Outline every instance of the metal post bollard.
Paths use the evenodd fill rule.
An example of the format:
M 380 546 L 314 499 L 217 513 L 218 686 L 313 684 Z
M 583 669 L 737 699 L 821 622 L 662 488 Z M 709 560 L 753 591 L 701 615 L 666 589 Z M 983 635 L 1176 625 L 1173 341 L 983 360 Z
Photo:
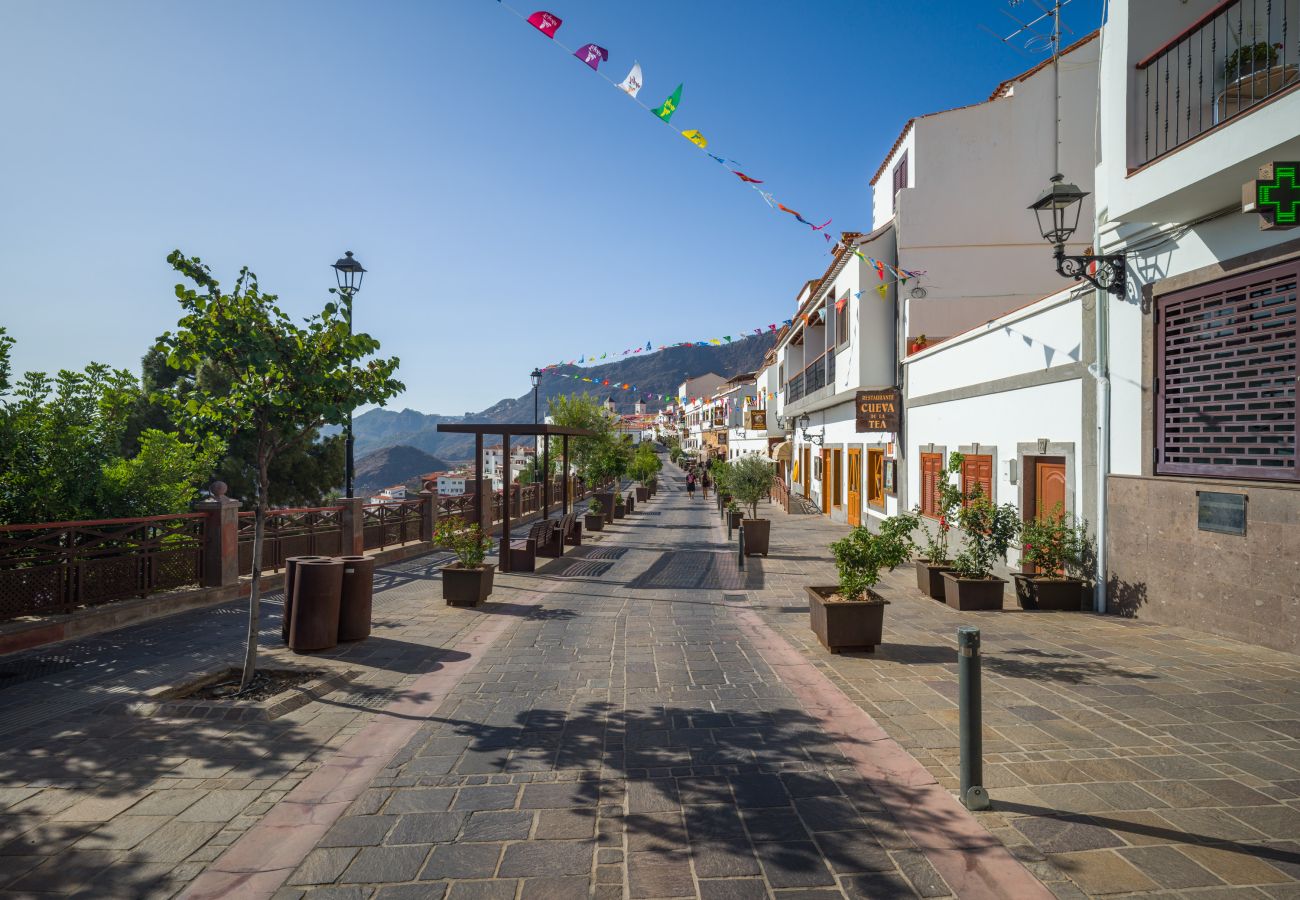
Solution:
M 742 571 L 745 567 L 745 531 L 743 522 L 738 530 L 738 568 Z
M 728 541 L 732 540 L 732 533 L 733 529 L 732 522 L 732 516 L 726 516 L 727 529 Z
M 972 626 L 961 626 L 958 630 L 959 718 L 960 746 L 960 800 L 969 810 L 986 810 L 991 808 L 990 799 L 982 783 L 982 736 L 980 630 Z

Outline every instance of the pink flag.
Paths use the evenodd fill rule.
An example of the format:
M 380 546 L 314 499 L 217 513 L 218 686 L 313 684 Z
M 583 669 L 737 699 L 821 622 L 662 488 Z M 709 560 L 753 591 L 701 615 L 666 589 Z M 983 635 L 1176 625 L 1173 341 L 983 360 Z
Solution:
M 549 38 L 554 38 L 556 32 L 562 23 L 562 19 L 549 12 L 543 11 L 537 11 L 528 17 L 527 21 Z
M 601 61 L 607 61 L 609 57 L 608 51 L 604 48 L 599 46 L 594 43 L 590 43 L 576 50 L 574 55 L 591 68 L 598 71 L 598 66 Z

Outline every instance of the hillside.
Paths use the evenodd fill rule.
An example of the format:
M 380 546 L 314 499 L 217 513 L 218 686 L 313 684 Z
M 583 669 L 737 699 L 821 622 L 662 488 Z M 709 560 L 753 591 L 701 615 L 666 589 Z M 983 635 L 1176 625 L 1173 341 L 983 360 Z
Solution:
M 728 377 L 757 370 L 771 342 L 770 334 L 746 338 L 723 346 L 677 347 L 643 356 L 635 356 L 596 367 L 563 367 L 545 374 L 539 387 L 539 406 L 543 417 L 550 397 L 589 392 L 602 400 L 613 395 L 619 412 L 631 412 L 638 397 L 647 396 L 647 408 L 653 412 L 664 405 L 657 397 L 673 394 L 685 379 L 712 372 Z M 408 409 L 397 411 L 373 408 L 354 420 L 357 452 L 369 452 L 402 444 L 453 461 L 469 460 L 473 455 L 473 436 L 438 434 L 438 423 L 457 422 L 533 422 L 533 396 L 531 390 L 516 398 L 507 398 L 480 412 L 455 415 L 426 414 Z M 638 393 L 599 385 L 604 380 L 637 385 Z M 577 373 L 595 380 L 592 384 L 562 376 Z M 520 377 L 527 384 L 525 372 Z
M 425 473 L 451 468 L 446 462 L 420 449 L 406 445 L 397 445 L 376 450 L 357 459 L 355 475 L 356 491 L 358 495 L 372 494 L 386 487 L 408 482 Z

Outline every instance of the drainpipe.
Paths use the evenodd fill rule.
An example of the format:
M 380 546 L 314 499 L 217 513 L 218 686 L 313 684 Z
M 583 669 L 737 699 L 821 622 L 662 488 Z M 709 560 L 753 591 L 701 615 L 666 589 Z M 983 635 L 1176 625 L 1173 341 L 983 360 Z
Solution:
M 1095 610 L 1099 613 L 1107 612 L 1106 557 L 1107 498 L 1106 493 L 1110 462 L 1110 436 L 1111 384 L 1109 376 L 1108 292 L 1097 290 L 1095 304 L 1096 359 L 1091 368 L 1097 385 L 1097 520 L 1095 524 L 1097 543 L 1097 574 L 1095 594 Z

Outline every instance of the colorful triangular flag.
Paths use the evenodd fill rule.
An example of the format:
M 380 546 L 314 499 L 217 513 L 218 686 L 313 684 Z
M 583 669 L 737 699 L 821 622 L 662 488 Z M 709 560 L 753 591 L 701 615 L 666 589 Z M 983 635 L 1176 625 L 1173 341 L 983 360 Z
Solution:
M 598 67 L 600 62 L 608 60 L 609 56 L 608 51 L 604 48 L 594 43 L 589 43 L 575 51 L 574 55 L 591 68 L 598 71 Z
M 634 61 L 634 65 L 623 81 L 617 87 L 633 97 L 636 97 L 643 84 L 642 71 L 639 62 Z
M 692 130 L 681 131 L 682 136 L 703 150 L 707 145 L 707 139 L 697 130 Z
M 680 101 L 683 85 L 679 84 L 673 93 L 658 107 L 652 110 L 654 114 L 666 122 L 670 120 Z
M 547 11 L 537 11 L 528 17 L 527 21 L 549 38 L 554 38 L 555 34 L 562 23 L 562 19 Z

